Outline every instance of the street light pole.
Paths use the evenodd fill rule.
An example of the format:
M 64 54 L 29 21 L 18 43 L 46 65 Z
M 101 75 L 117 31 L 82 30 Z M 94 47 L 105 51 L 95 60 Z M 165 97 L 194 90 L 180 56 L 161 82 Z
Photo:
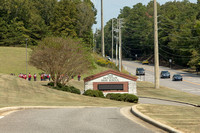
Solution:
M 112 62 L 113 60 L 113 41 L 114 43 L 113 38 L 114 37 L 113 30 L 113 18 L 112 21 Z
M 154 74 L 155 80 L 155 88 L 158 89 L 159 87 L 159 63 L 158 48 L 158 33 L 157 18 L 157 4 L 156 0 L 154 0 L 154 70 L 155 76 Z
M 28 39 L 26 37 L 26 76 L 27 74 L 27 41 Z

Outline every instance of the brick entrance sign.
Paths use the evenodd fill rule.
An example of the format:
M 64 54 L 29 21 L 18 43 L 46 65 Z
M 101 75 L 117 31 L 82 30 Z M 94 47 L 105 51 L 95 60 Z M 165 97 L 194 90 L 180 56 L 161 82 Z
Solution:
M 90 76 L 85 78 L 84 81 L 85 86 L 84 91 L 88 90 L 88 89 L 104 91 L 103 92 L 105 96 L 108 93 L 128 93 L 136 95 L 137 94 L 136 87 L 136 82 L 137 78 L 123 73 L 112 70 L 107 70 L 109 71 L 106 71 L 93 75 Z

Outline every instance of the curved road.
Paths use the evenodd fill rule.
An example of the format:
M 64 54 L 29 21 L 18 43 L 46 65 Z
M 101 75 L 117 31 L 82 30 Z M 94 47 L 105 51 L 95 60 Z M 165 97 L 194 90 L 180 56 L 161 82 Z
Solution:
M 160 85 L 163 86 L 186 92 L 193 94 L 200 95 L 200 76 L 198 75 L 193 74 L 177 70 L 175 70 L 165 67 L 160 66 L 160 71 L 164 70 L 168 70 L 170 72 L 171 76 L 171 78 L 169 79 L 160 79 Z M 123 61 L 123 65 L 126 70 L 131 73 L 135 75 L 136 73 L 136 68 L 139 67 L 143 67 L 145 70 L 145 76 L 138 76 L 138 78 L 139 80 L 153 82 L 154 84 L 154 66 L 150 65 L 143 65 L 140 63 L 139 63 L 132 61 Z M 173 74 L 180 74 L 183 76 L 183 80 L 182 82 L 178 81 L 172 81 L 172 78 Z
M 32 109 L 20 111 L 16 112 L 4 117 L 4 118 L 0 119 L 0 131 L 4 133 L 123 133 L 121 132 L 128 133 L 152 133 L 153 131 L 147 129 L 137 124 L 120 114 L 120 108 L 100 108 L 77 108 L 55 109 Z

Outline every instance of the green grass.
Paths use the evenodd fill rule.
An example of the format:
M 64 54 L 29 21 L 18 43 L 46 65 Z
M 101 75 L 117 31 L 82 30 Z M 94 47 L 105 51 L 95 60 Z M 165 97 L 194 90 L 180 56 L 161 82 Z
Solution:
M 161 105 L 138 105 L 137 108 L 139 111 L 148 116 L 162 123 L 170 126 L 183 132 L 188 133 L 199 133 L 200 129 L 200 108 L 190 107 L 175 106 Z
M 118 107 L 125 106 L 129 106 L 133 105 L 132 103 L 122 102 L 115 101 L 102 98 L 96 98 L 80 95 L 70 93 L 52 89 L 45 86 L 40 85 L 48 82 L 43 82 L 39 81 L 35 82 L 30 82 L 26 80 L 18 78 L 19 77 L 2 74 L 0 74 L 0 107 L 15 106 L 113 106 Z
M 0 73 L 9 74 L 14 73 L 12 74 L 19 75 L 17 74 L 22 73 L 26 74 L 26 48 L 16 47 L 0 47 Z M 27 69 L 27 73 L 29 73 L 29 72 L 33 75 L 35 73 L 41 73 L 41 71 L 32 66 L 28 64 Z M 28 48 L 27 50 L 28 60 L 30 55 L 31 49 Z
M 155 89 L 153 84 L 149 82 L 142 82 L 138 81 L 137 84 L 137 91 L 139 96 L 147 97 L 158 98 L 169 100 L 173 100 L 177 101 L 190 103 L 192 104 L 196 104 L 200 105 L 200 97 L 199 95 L 195 95 L 180 91 L 173 89 L 168 88 L 166 87 L 162 87 L 162 85 L 159 89 Z

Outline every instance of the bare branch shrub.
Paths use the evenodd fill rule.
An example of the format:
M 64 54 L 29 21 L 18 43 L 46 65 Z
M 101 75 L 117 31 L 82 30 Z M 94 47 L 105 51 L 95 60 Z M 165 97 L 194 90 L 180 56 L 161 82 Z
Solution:
M 37 68 L 42 70 L 47 73 L 51 74 L 52 79 L 54 82 L 54 87 L 58 83 L 66 84 L 71 78 L 73 76 L 75 76 L 82 73 L 86 71 L 90 68 L 92 67 L 91 55 L 87 49 L 81 45 L 81 42 L 70 38 L 66 38 L 66 39 L 58 37 L 48 37 L 43 40 L 39 43 L 38 47 L 34 48 L 33 49 L 30 59 L 30 64 L 31 64 Z

